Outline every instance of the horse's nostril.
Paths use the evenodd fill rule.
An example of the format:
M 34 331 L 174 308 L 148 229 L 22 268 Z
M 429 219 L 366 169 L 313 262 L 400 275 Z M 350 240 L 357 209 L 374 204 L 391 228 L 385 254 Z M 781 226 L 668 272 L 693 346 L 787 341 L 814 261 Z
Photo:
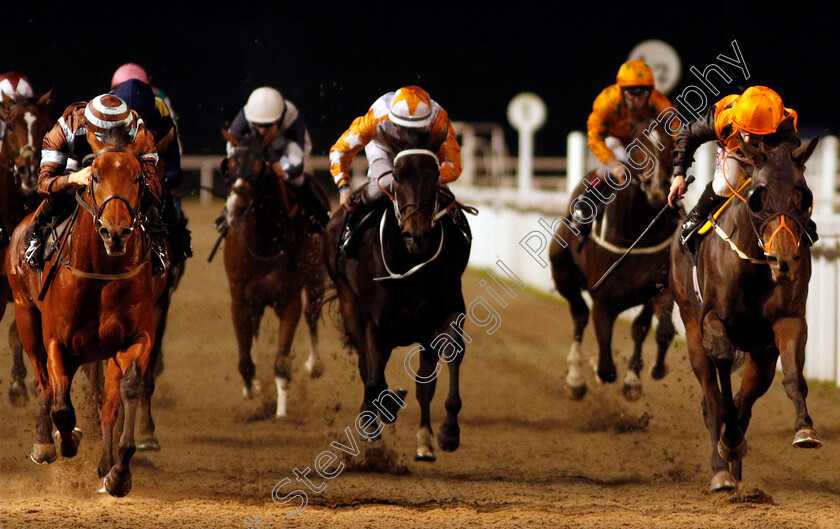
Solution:
M 110 238 L 110 233 L 107 228 L 103 227 L 100 227 L 98 230 L 99 234 L 103 237 L 106 238 Z
M 780 271 L 783 273 L 787 273 L 789 270 L 789 263 L 788 265 L 787 261 L 782 261 L 780 264 Z
M 131 228 L 124 228 L 122 231 L 122 236 L 127 238 L 130 234 L 131 234 L 132 230 Z

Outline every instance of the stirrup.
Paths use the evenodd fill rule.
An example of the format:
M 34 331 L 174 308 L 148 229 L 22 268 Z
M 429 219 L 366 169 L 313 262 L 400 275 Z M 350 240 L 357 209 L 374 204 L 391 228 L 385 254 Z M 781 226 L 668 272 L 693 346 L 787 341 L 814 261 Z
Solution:
M 24 254 L 24 258 L 28 264 L 32 269 L 42 270 L 44 265 L 43 258 L 43 243 L 38 237 L 33 235 L 30 239 L 29 244 Z
M 338 246 L 341 253 L 346 256 L 351 252 L 352 248 L 351 243 L 354 238 L 354 234 L 352 229 L 349 224 L 345 228 L 340 238 Z

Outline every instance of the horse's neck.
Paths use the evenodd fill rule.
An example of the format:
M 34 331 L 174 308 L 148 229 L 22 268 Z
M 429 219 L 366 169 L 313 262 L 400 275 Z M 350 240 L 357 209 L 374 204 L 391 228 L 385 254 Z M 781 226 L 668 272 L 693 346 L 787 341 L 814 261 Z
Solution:
M 651 209 L 646 200 L 644 194 L 638 186 L 632 185 L 620 191 L 615 191 L 615 198 L 606 205 L 601 221 L 607 223 L 607 231 L 625 239 L 634 240 L 644 229 L 652 218 Z
M 277 231 L 286 227 L 289 222 L 288 214 L 282 194 L 283 190 L 279 186 L 265 189 L 254 200 L 251 210 L 251 227 L 248 231 L 248 236 L 253 238 L 259 244 L 275 244 L 282 242 L 277 240 Z

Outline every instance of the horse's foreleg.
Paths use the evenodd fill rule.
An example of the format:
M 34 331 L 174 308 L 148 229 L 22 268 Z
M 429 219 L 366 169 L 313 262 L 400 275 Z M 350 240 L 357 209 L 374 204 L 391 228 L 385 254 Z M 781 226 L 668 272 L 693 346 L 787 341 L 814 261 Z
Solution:
M 793 442 L 793 446 L 803 448 L 819 448 L 822 443 L 813 427 L 813 422 L 808 412 L 806 402 L 808 391 L 807 383 L 803 375 L 803 370 L 805 358 L 805 343 L 807 339 L 807 325 L 804 318 L 784 318 L 772 323 L 777 346 L 781 356 L 781 361 L 784 377 L 783 384 L 788 397 L 793 401 L 796 413 L 795 426 L 796 433 Z
M 661 379 L 667 374 L 667 368 L 665 360 L 668 349 L 676 333 L 675 327 L 673 321 L 673 314 L 674 302 L 673 297 L 670 293 L 666 291 L 653 301 L 655 314 L 658 320 L 656 335 L 657 351 L 656 362 L 651 368 L 651 376 L 655 379 Z
M 63 457 L 74 457 L 77 453 L 81 437 L 81 431 L 76 428 L 76 417 L 70 394 L 72 379 L 76 369 L 76 365 L 66 365 L 64 352 L 55 339 L 48 341 L 47 348 L 47 363 L 50 381 L 53 390 L 54 400 L 50 415 L 60 437 L 60 444 L 59 451 Z
M 300 295 L 295 295 L 290 297 L 289 303 L 281 308 L 275 306 L 275 312 L 280 321 L 279 329 L 278 347 L 274 365 L 275 382 L 277 390 L 277 396 L 276 417 L 285 417 L 287 412 L 287 394 L 291 376 L 291 370 L 290 353 L 295 331 L 302 312 L 302 303 Z
M 741 430 L 746 433 L 751 417 L 751 409 L 758 398 L 765 394 L 771 385 L 775 375 L 778 352 L 775 348 L 762 353 L 758 360 L 755 355 L 747 354 L 745 360 L 745 366 L 740 389 L 737 396 L 738 423 Z
M 132 485 L 130 466 L 130 461 L 136 450 L 134 435 L 137 407 L 142 389 L 141 373 L 134 355 L 127 351 L 125 357 L 116 359 L 123 373 L 119 386 L 124 413 L 123 430 L 119 441 L 118 456 L 114 465 L 104 479 L 104 487 L 111 496 L 122 497 L 130 492 Z
M 595 372 L 599 381 L 609 383 L 615 382 L 617 375 L 616 367 L 613 358 L 611 346 L 613 328 L 615 319 L 617 314 L 614 308 L 608 306 L 608 302 L 601 301 L 599 297 L 593 303 L 592 314 L 599 350 L 598 361 Z
M 641 311 L 633 321 L 631 329 L 632 338 L 634 343 L 634 351 L 628 363 L 628 371 L 623 384 L 622 393 L 627 400 L 634 401 L 640 399 L 642 392 L 640 373 L 643 366 L 642 350 L 644 342 L 649 332 L 653 314 L 653 309 L 650 303 L 644 304 Z
M 430 404 L 434 395 L 438 376 L 440 369 L 438 365 L 438 355 L 430 343 L 425 343 L 420 354 L 420 361 L 418 370 L 414 378 L 416 385 L 416 396 L 420 410 L 420 422 L 416 437 L 417 445 L 414 460 L 419 461 L 431 462 L 436 460 L 433 443 L 430 413 Z M 406 359 L 407 363 L 411 359 Z
M 360 409 L 360 415 L 367 419 L 368 428 L 363 428 L 364 433 L 360 432 L 365 441 L 375 441 L 381 439 L 382 424 L 376 422 L 376 416 L 380 418 L 382 423 L 392 423 L 396 421 L 396 410 L 393 405 L 394 400 L 388 389 L 385 374 L 385 369 L 391 350 L 382 344 L 378 335 L 379 331 L 373 321 L 369 321 L 364 324 L 363 349 L 359 352 L 359 365 L 360 375 L 364 385 L 364 399 Z
M 695 321 L 685 321 L 686 337 L 691 365 L 703 393 L 702 406 L 703 418 L 711 441 L 711 450 L 710 465 L 714 474 L 709 488 L 713 491 L 731 490 L 737 486 L 737 482 L 719 453 L 718 448 L 722 423 L 722 398 L 716 377 L 716 368 L 703 345 L 699 328 Z
M 239 356 L 238 367 L 244 385 L 242 394 L 246 398 L 250 398 L 260 391 L 259 385 L 254 380 L 255 366 L 251 357 L 251 350 L 255 333 L 261 314 L 261 310 L 257 310 L 241 297 L 234 297 L 231 304 L 233 324 L 236 336 Z
M 114 428 L 120 403 L 120 384 L 122 377 L 122 373 L 115 359 L 111 358 L 107 361 L 102 404 L 100 411 L 100 427 L 102 439 L 102 454 L 98 467 L 98 474 L 101 480 L 99 492 L 106 492 L 104 478 L 114 465 L 113 442 Z
M 9 327 L 8 339 L 13 361 L 9 391 L 9 397 L 12 405 L 16 407 L 24 407 L 29 401 L 29 397 L 27 392 L 25 379 L 27 374 L 27 370 L 23 359 L 24 351 L 21 339 L 15 322 L 12 322 Z
M 734 401 L 731 380 L 731 372 L 736 349 L 728 337 L 723 323 L 714 312 L 709 312 L 706 316 L 703 324 L 704 346 L 708 351 L 717 371 L 722 405 L 722 414 L 723 427 L 718 445 L 718 450 L 722 458 L 727 461 L 732 461 L 742 459 L 746 452 L 747 446 L 743 431 L 738 427 L 738 410 Z
M 15 327 L 20 330 L 19 336 L 32 365 L 36 383 L 38 388 L 39 410 L 35 425 L 36 439 L 30 457 L 32 461 L 41 464 L 53 463 L 58 457 L 52 436 L 53 426 L 50 414 L 54 399 L 52 388 L 50 384 L 47 362 L 47 355 L 42 339 L 42 330 L 40 313 L 34 306 L 21 303 L 15 303 Z
M 460 428 L 458 422 L 458 415 L 462 406 L 459 387 L 459 376 L 460 364 L 464 355 L 464 344 L 461 335 L 450 330 L 449 334 L 444 331 L 436 337 L 437 341 L 447 336 L 446 342 L 432 342 L 439 358 L 448 365 L 449 375 L 449 390 L 445 402 L 446 416 L 436 437 L 438 446 L 445 452 L 455 451 L 460 446 Z
M 565 381 L 565 388 L 572 399 L 577 400 L 581 399 L 586 392 L 586 385 L 584 379 L 585 360 L 582 351 L 582 339 L 589 317 L 590 311 L 581 294 L 580 287 L 577 283 L 569 285 L 560 279 L 554 279 L 558 283 L 558 291 L 569 302 L 574 328 L 573 342 L 567 360 L 568 371 Z
M 306 303 L 304 311 L 304 315 L 308 328 L 309 332 L 310 354 L 305 364 L 305 368 L 312 378 L 318 378 L 323 374 L 324 366 L 319 349 L 318 330 L 318 322 L 320 318 L 323 301 L 323 289 L 317 286 L 305 288 Z

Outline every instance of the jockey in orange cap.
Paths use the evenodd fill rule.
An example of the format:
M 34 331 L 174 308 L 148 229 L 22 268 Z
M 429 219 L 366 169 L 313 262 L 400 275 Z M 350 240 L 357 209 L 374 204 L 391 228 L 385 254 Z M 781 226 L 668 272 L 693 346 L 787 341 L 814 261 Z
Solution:
M 598 207 L 595 217 L 602 211 L 602 201 L 593 195 L 592 188 L 599 189 L 604 185 L 604 173 L 609 170 L 620 184 L 624 181 L 624 168 L 617 164 L 608 169 L 612 163 L 626 161 L 626 147 L 633 137 L 635 123 L 651 117 L 655 118 L 664 110 L 674 105 L 656 88 L 653 73 L 647 64 L 639 60 L 631 60 L 621 65 L 616 77 L 616 83 L 602 90 L 593 103 L 593 109 L 587 120 L 588 141 L 591 151 L 603 165 L 596 174 L 590 177 L 591 187 L 587 187 L 583 195 L 591 201 L 579 200 L 576 204 L 594 202 Z M 582 239 L 587 236 L 591 228 L 590 222 L 583 222 L 579 219 L 587 218 L 590 212 L 582 212 L 574 211 L 572 218 L 573 224 L 580 230 Z
M 381 188 L 388 189 L 393 185 L 392 170 L 395 156 L 398 150 L 395 146 L 405 149 L 422 146 L 432 138 L 445 134 L 445 140 L 436 153 L 440 166 L 440 180 L 442 185 L 454 181 L 460 176 L 461 170 L 460 148 L 446 111 L 428 95 L 426 91 L 416 86 L 408 86 L 385 94 L 375 101 L 364 115 L 356 118 L 330 149 L 330 170 L 338 188 L 341 205 L 352 210 L 351 197 L 349 169 L 356 154 L 364 148 L 368 163 L 367 183 L 359 192 L 361 204 L 370 205 L 385 195 Z M 339 244 L 345 251 L 352 236 L 353 222 L 348 222 Z
M 678 135 L 674 151 L 674 177 L 668 199 L 671 206 L 683 196 L 687 187 L 685 175 L 693 160 L 693 154 L 702 143 L 714 140 L 718 145 L 717 161 L 713 181 L 709 183 L 683 224 L 680 241 L 684 248 L 692 235 L 713 211 L 726 200 L 743 181 L 745 168 L 741 161 L 728 155 L 732 153 L 740 154 L 738 138 L 752 145 L 764 144 L 767 148 L 788 142 L 801 144 L 797 130 L 797 112 L 784 107 L 781 97 L 772 89 L 762 86 L 752 86 L 739 95 L 735 94 L 726 96 L 708 109 L 704 116 L 684 127 Z M 810 221 L 806 230 L 813 243 L 817 239 L 816 226 Z

